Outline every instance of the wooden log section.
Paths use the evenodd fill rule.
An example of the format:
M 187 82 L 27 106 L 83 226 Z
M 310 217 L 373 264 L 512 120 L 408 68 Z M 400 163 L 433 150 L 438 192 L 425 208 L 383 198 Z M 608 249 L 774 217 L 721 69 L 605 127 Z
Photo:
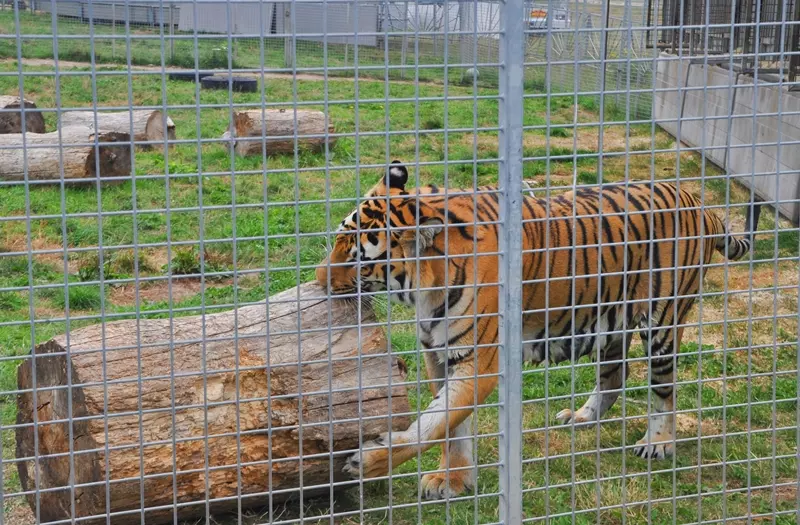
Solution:
M 267 155 L 289 154 L 294 152 L 296 136 L 299 150 L 323 151 L 325 144 L 325 133 L 334 133 L 334 126 L 329 122 L 327 127 L 325 113 L 314 110 L 296 110 L 297 123 L 295 127 L 295 110 L 273 109 L 265 110 L 257 109 L 234 112 L 232 123 L 222 138 L 226 138 L 231 135 L 235 138 L 234 150 L 236 154 L 244 156 L 251 155 L 262 155 L 263 137 L 265 137 Z M 328 142 L 330 149 L 336 144 L 336 137 L 329 137 Z
M 21 109 L 24 103 L 25 113 L 25 132 L 34 133 L 45 133 L 45 123 L 41 112 L 36 111 L 37 106 L 34 102 L 26 99 L 24 100 L 17 96 L 5 96 L 0 96 L 0 117 L 0 134 L 22 133 L 22 113 Z
M 80 523 L 105 523 L 106 484 L 108 480 L 113 525 L 141 523 L 140 496 L 148 508 L 173 504 L 173 479 L 179 503 L 196 502 L 179 508 L 179 520 L 204 516 L 207 487 L 213 513 L 237 508 L 237 485 L 241 490 L 243 508 L 267 505 L 270 491 L 274 503 L 297 496 L 301 472 L 304 487 L 328 485 L 331 472 L 335 481 L 346 481 L 342 470 L 348 451 L 359 447 L 359 430 L 366 441 L 389 429 L 407 428 L 409 418 L 398 415 L 409 411 L 405 386 L 392 386 L 406 379 L 402 361 L 386 354 L 387 344 L 382 328 L 362 327 L 360 367 L 358 329 L 338 327 L 356 324 L 353 304 L 316 299 L 325 294 L 315 283 L 308 283 L 271 297 L 269 312 L 263 303 L 223 313 L 168 319 L 112 322 L 83 328 L 70 333 L 70 362 L 65 355 L 67 338 L 60 336 L 35 347 L 36 402 L 31 392 L 18 395 L 18 425 L 30 425 L 36 408 L 38 435 L 38 470 L 33 460 L 19 461 L 18 468 L 22 490 L 34 490 L 37 475 L 42 522 L 70 519 L 68 390 L 62 387 L 72 381 L 72 439 L 74 450 L 75 516 L 98 516 Z M 16 433 L 18 459 L 34 457 L 34 427 L 19 426 Z M 172 509 L 145 511 L 146 524 L 172 523 Z M 23 391 L 34 387 L 30 360 L 18 369 L 18 385 Z M 305 491 L 305 496 L 330 492 L 328 487 Z M 237 473 L 237 424 L 241 468 Z M 301 330 L 316 330 L 297 335 L 298 319 Z M 206 453 L 208 458 L 208 478 L 204 473 Z M 35 513 L 35 496 L 28 496 Z M 365 320 L 374 319 L 365 309 Z M 200 341 L 205 328 L 205 347 Z
M 96 116 L 98 129 L 129 134 L 133 123 L 134 141 L 139 142 L 148 142 L 170 140 L 175 140 L 176 136 L 174 123 L 170 117 L 166 116 L 166 133 L 165 135 L 164 118 L 162 112 L 157 110 L 134 110 L 119 112 L 105 112 L 97 111 Z M 78 126 L 85 126 L 95 129 L 95 111 L 68 111 L 61 115 L 59 127 Z M 160 145 L 154 144 L 136 144 L 142 149 L 152 149 Z
M 33 133 L 0 135 L 0 181 L 24 181 L 24 166 L 27 161 L 28 176 L 30 180 L 51 180 L 55 182 L 60 180 L 62 167 L 64 179 L 96 179 L 98 175 L 102 177 L 130 177 L 131 170 L 130 136 L 126 133 L 102 130 L 96 133 L 84 126 L 72 126 L 56 132 L 40 134 Z M 96 136 L 100 144 L 97 148 L 93 144 Z M 99 152 L 99 173 L 97 158 Z

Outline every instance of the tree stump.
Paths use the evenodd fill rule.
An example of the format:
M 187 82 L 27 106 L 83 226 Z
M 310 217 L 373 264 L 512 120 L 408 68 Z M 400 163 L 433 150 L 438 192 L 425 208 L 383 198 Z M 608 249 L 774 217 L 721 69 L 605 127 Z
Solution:
M 80 523 L 105 523 L 107 481 L 112 513 L 123 513 L 111 518 L 111 524 L 141 523 L 140 497 L 147 508 L 194 502 L 177 510 L 181 520 L 205 515 L 208 496 L 212 512 L 236 509 L 238 489 L 243 507 L 263 506 L 270 500 L 277 502 L 303 494 L 330 493 L 330 480 L 347 481 L 342 469 L 347 456 L 362 440 L 372 439 L 390 428 L 406 428 L 408 414 L 406 387 L 396 385 L 405 379 L 404 363 L 387 353 L 387 342 L 381 327 L 361 327 L 361 354 L 353 304 L 326 299 L 324 290 L 312 282 L 270 297 L 269 308 L 262 303 L 227 312 L 169 319 L 125 320 L 81 328 L 66 338 L 65 334 L 35 347 L 36 400 L 28 390 L 34 388 L 32 361 L 25 361 L 18 369 L 18 387 L 27 391 L 18 396 L 17 458 L 31 458 L 17 464 L 23 490 L 33 490 L 35 477 L 33 411 L 37 415 L 39 508 L 43 522 L 71 518 L 70 463 L 69 450 L 68 408 L 72 407 L 72 432 L 75 517 L 98 517 Z M 146 524 L 172 523 L 173 508 L 145 511 Z M 365 307 L 363 320 L 375 320 Z M 34 513 L 35 495 L 27 496 Z M 71 406 L 66 386 L 72 382 Z
M 98 129 L 129 134 L 133 123 L 134 141 L 139 142 L 162 142 L 166 139 L 175 140 L 176 136 L 174 123 L 167 115 L 166 120 L 166 134 L 164 126 L 164 119 L 160 110 L 134 110 L 119 112 L 96 112 Z M 83 126 L 95 129 L 95 111 L 69 111 L 62 114 L 59 124 L 61 128 L 72 126 Z M 142 149 L 152 149 L 155 144 L 136 144 Z
M 17 96 L 0 96 L 0 129 L 0 134 L 22 133 L 22 112 L 23 100 Z M 34 133 L 45 133 L 45 123 L 41 112 L 36 111 L 37 107 L 33 101 L 24 99 L 25 117 L 25 132 Z
M 72 182 L 91 182 L 98 177 L 131 177 L 130 134 L 103 130 L 96 132 L 84 126 L 70 126 L 55 132 L 40 134 L 33 133 L 0 135 L 0 181 L 24 181 L 24 166 L 27 161 L 28 176 L 29 180 L 45 180 L 60 181 L 63 168 L 63 177 L 68 181 L 79 179 Z M 94 147 L 95 135 L 100 145 Z
M 319 151 L 324 149 L 327 134 L 334 133 L 334 127 L 329 121 L 327 127 L 325 113 L 314 110 L 296 110 L 297 124 L 295 128 L 295 111 L 282 109 L 234 111 L 233 120 L 224 137 L 232 136 L 235 140 L 234 149 L 237 155 L 263 155 L 263 142 L 262 137 L 266 137 L 266 151 L 268 155 L 294 153 L 296 134 L 298 148 Z M 327 136 L 329 147 L 333 149 L 337 137 Z

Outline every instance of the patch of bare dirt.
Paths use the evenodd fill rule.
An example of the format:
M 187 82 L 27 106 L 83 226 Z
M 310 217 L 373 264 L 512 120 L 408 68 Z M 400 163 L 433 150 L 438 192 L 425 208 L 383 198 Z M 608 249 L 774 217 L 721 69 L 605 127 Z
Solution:
M 570 427 L 563 427 L 552 426 L 546 438 L 545 431 L 526 433 L 524 439 L 526 444 L 532 446 L 536 449 L 537 454 L 544 456 L 559 456 L 569 453 L 571 444 L 571 436 L 568 430 Z M 564 433 L 564 428 L 568 431 Z
M 34 253 L 32 257 L 34 262 L 52 265 L 63 272 L 64 246 L 60 244 L 41 236 L 35 236 L 31 238 L 31 247 Z M 2 245 L 4 250 L 12 252 L 27 252 L 28 248 L 27 241 L 27 237 L 21 235 L 9 234 L 2 241 Z M 77 263 L 70 258 L 68 261 L 68 269 L 69 273 L 75 273 L 77 270 Z M 40 251 L 53 251 L 53 253 L 35 253 Z
M 3 517 L 5 525 L 33 525 L 36 520 L 29 506 L 24 503 L 20 502 L 18 503 L 7 506 L 4 511 Z
M 354 79 L 345 77 L 330 77 L 326 78 L 322 75 L 303 73 L 291 74 L 263 73 L 265 78 L 291 80 L 295 78 L 299 80 L 343 82 L 352 83 Z M 194 69 L 171 66 L 167 67 L 142 65 L 131 65 L 130 71 L 154 71 L 167 73 L 178 71 L 190 71 Z M 23 66 L 44 67 L 55 67 L 55 61 L 51 59 L 23 58 Z M 58 60 L 58 69 L 74 69 L 91 67 L 91 63 L 63 60 Z M 96 63 L 95 68 L 100 69 L 119 68 L 121 72 L 129 70 L 127 64 L 105 63 Z M 359 82 L 385 82 L 379 79 L 359 77 Z M 392 84 L 400 84 L 415 85 L 415 82 L 404 80 L 392 80 Z M 17 59 L 1 59 L 0 63 L 6 63 L 17 64 Z M 240 74 L 251 74 L 261 76 L 261 72 L 253 73 L 243 72 Z
M 145 255 L 147 259 L 149 265 L 154 268 L 164 268 L 168 264 L 169 260 L 167 250 L 166 248 L 159 248 L 146 251 Z
M 696 434 L 698 427 L 698 418 L 690 414 L 678 414 L 676 418 L 676 428 L 679 433 L 684 434 Z M 705 418 L 700 424 L 701 433 L 706 436 L 711 435 L 718 435 L 721 431 L 721 427 L 718 421 Z
M 580 126 L 572 129 L 574 137 L 548 137 L 537 134 L 528 134 L 524 139 L 523 143 L 525 148 L 545 148 L 548 142 L 551 148 L 561 148 L 571 150 L 597 152 L 600 132 L 599 126 Z M 602 153 L 633 151 L 651 147 L 652 141 L 651 137 L 626 137 L 624 127 L 616 126 L 609 126 L 604 129 L 602 149 Z
M 715 268 L 709 272 L 705 280 L 704 291 L 722 291 L 735 292 L 739 291 L 745 293 L 731 293 L 727 295 L 727 304 L 721 299 L 703 300 L 702 319 L 697 318 L 699 311 L 697 306 L 690 322 L 706 322 L 749 318 L 753 315 L 758 316 L 770 315 L 774 312 L 779 315 L 796 313 L 798 272 L 796 265 L 789 263 L 781 263 L 776 274 L 770 269 L 766 271 L 757 269 L 751 273 L 748 265 L 739 265 L 728 268 L 727 285 L 725 279 L 725 274 L 723 268 Z M 703 343 L 713 345 L 717 348 L 722 348 L 724 340 L 724 328 L 721 324 L 709 325 L 703 327 Z M 770 320 L 768 330 L 756 329 L 751 330 L 754 344 L 768 344 L 772 342 L 773 336 Z M 734 323 L 727 325 L 729 344 L 732 337 L 747 337 L 747 323 Z M 749 292 L 751 284 L 754 289 L 768 288 L 775 285 L 792 287 L 777 292 L 777 303 L 774 292 L 767 290 Z M 684 342 L 698 339 L 698 327 L 686 328 Z M 781 328 L 789 319 L 778 319 L 777 324 Z M 784 328 L 793 332 L 791 325 Z
M 796 501 L 798 488 L 798 480 L 794 479 L 776 479 L 776 485 L 785 484 L 775 488 L 775 493 L 777 501 Z
M 550 148 L 598 152 L 598 141 L 600 130 L 599 126 L 578 126 L 571 129 L 575 137 L 547 137 L 540 134 L 528 133 L 525 137 L 523 143 L 525 148 L 537 149 L 546 147 L 549 142 Z M 613 125 L 604 126 L 603 141 L 603 153 L 621 152 L 650 149 L 653 141 L 652 136 L 627 136 L 625 126 Z M 472 146 L 475 141 L 479 152 L 496 152 L 498 147 L 498 136 L 479 135 L 476 140 L 474 135 L 469 133 L 462 136 L 461 141 L 464 145 Z
M 138 294 L 140 303 L 165 301 L 171 297 L 174 302 L 178 302 L 184 299 L 195 296 L 204 290 L 199 279 L 186 279 L 174 278 L 170 287 L 168 281 L 161 281 L 145 283 L 139 283 Z M 136 306 L 136 283 L 130 283 L 111 289 L 110 296 L 111 303 L 121 306 Z M 220 286 L 205 283 L 205 290 Z

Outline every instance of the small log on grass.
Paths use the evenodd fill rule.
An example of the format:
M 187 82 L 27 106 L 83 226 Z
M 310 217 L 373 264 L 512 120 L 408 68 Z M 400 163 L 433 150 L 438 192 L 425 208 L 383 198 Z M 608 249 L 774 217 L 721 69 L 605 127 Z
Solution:
M 0 134 L 22 133 L 22 113 L 21 109 L 24 103 L 25 113 L 25 132 L 36 133 L 45 133 L 45 123 L 41 112 L 36 110 L 37 106 L 34 102 L 26 99 L 24 100 L 17 96 L 0 96 Z
M 169 116 L 166 117 L 166 134 L 165 130 L 165 118 L 160 110 L 133 110 L 118 112 L 68 111 L 61 115 L 59 127 L 80 126 L 95 127 L 95 117 L 99 129 L 129 134 L 133 124 L 134 142 L 162 142 L 166 139 L 175 140 L 175 124 Z M 143 149 L 150 149 L 158 144 L 136 144 Z
M 233 136 L 235 153 L 239 155 L 262 155 L 264 141 L 266 145 L 266 151 L 268 155 L 293 153 L 295 148 L 295 136 L 297 136 L 297 144 L 299 150 L 323 151 L 327 139 L 330 149 L 336 144 L 336 137 L 327 135 L 334 132 L 334 127 L 329 120 L 326 126 L 326 116 L 324 112 L 315 110 L 297 110 L 295 123 L 295 110 L 287 109 L 257 109 L 234 112 L 232 122 L 223 138 Z
M 18 398 L 17 459 L 34 457 L 34 432 L 38 432 L 38 463 L 29 458 L 17 464 L 23 491 L 39 491 L 28 496 L 32 509 L 38 497 L 43 521 L 71 519 L 70 473 L 77 488 L 74 492 L 75 518 L 99 516 L 81 523 L 105 523 L 106 504 L 110 506 L 113 524 L 138 524 L 142 520 L 140 498 L 146 508 L 174 505 L 173 489 L 179 503 L 196 503 L 178 508 L 179 520 L 204 516 L 207 489 L 212 513 L 237 508 L 237 491 L 245 508 L 268 504 L 270 491 L 273 503 L 299 495 L 301 475 L 306 496 L 329 493 L 330 481 L 346 481 L 342 470 L 348 451 L 359 447 L 359 434 L 366 441 L 389 429 L 406 428 L 408 413 L 406 387 L 396 385 L 406 377 L 401 361 L 387 353 L 387 341 L 380 327 L 362 327 L 359 341 L 354 305 L 322 298 L 326 293 L 312 282 L 270 297 L 269 306 L 257 304 L 226 312 L 169 319 L 124 320 L 86 327 L 35 347 L 35 384 L 31 360 L 23 363 L 18 369 Z M 145 511 L 145 524 L 172 523 L 172 508 Z M 74 463 L 68 457 L 70 436 L 74 453 Z M 364 308 L 364 320 L 375 320 Z M 38 426 L 32 428 L 34 409 Z
M 70 126 L 55 132 L 39 134 L 33 133 L 0 135 L 0 181 L 24 181 L 24 167 L 27 166 L 29 180 L 45 180 L 60 181 L 62 174 L 66 180 L 77 179 L 92 179 L 108 177 L 129 177 L 131 173 L 130 137 L 127 133 L 103 130 L 96 132 L 86 126 Z M 99 146 L 94 145 L 96 136 Z

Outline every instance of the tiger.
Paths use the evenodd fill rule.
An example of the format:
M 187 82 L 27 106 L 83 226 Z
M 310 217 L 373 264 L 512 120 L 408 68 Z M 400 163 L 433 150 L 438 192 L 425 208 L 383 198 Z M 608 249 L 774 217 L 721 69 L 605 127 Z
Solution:
M 642 458 L 662 459 L 674 455 L 675 355 L 682 339 L 688 315 L 698 295 L 704 266 L 710 263 L 715 250 L 733 261 L 751 252 L 751 234 L 740 239 L 728 234 L 721 220 L 694 195 L 667 181 L 581 187 L 547 199 L 538 198 L 527 191 L 522 195 L 522 275 L 509 277 L 522 279 L 523 360 L 532 365 L 574 361 L 591 354 L 600 367 L 596 386 L 579 410 L 562 409 L 555 417 L 559 422 L 589 425 L 598 421 L 619 397 L 628 374 L 627 352 L 636 331 L 648 353 L 652 402 L 645 433 L 633 449 Z M 396 159 L 384 169 L 384 176 L 340 223 L 324 260 L 316 267 L 316 279 L 331 297 L 388 292 L 391 301 L 413 306 L 427 375 L 434 399 L 408 428 L 379 436 L 348 456 L 343 470 L 349 477 L 377 478 L 440 443 L 440 471 L 424 474 L 419 486 L 427 500 L 454 497 L 475 487 L 471 430 L 472 413 L 495 389 L 498 381 L 500 205 L 497 186 L 482 186 L 471 190 L 444 189 L 431 185 L 407 190 L 408 168 Z M 744 230 L 757 223 L 759 209 L 753 201 Z

